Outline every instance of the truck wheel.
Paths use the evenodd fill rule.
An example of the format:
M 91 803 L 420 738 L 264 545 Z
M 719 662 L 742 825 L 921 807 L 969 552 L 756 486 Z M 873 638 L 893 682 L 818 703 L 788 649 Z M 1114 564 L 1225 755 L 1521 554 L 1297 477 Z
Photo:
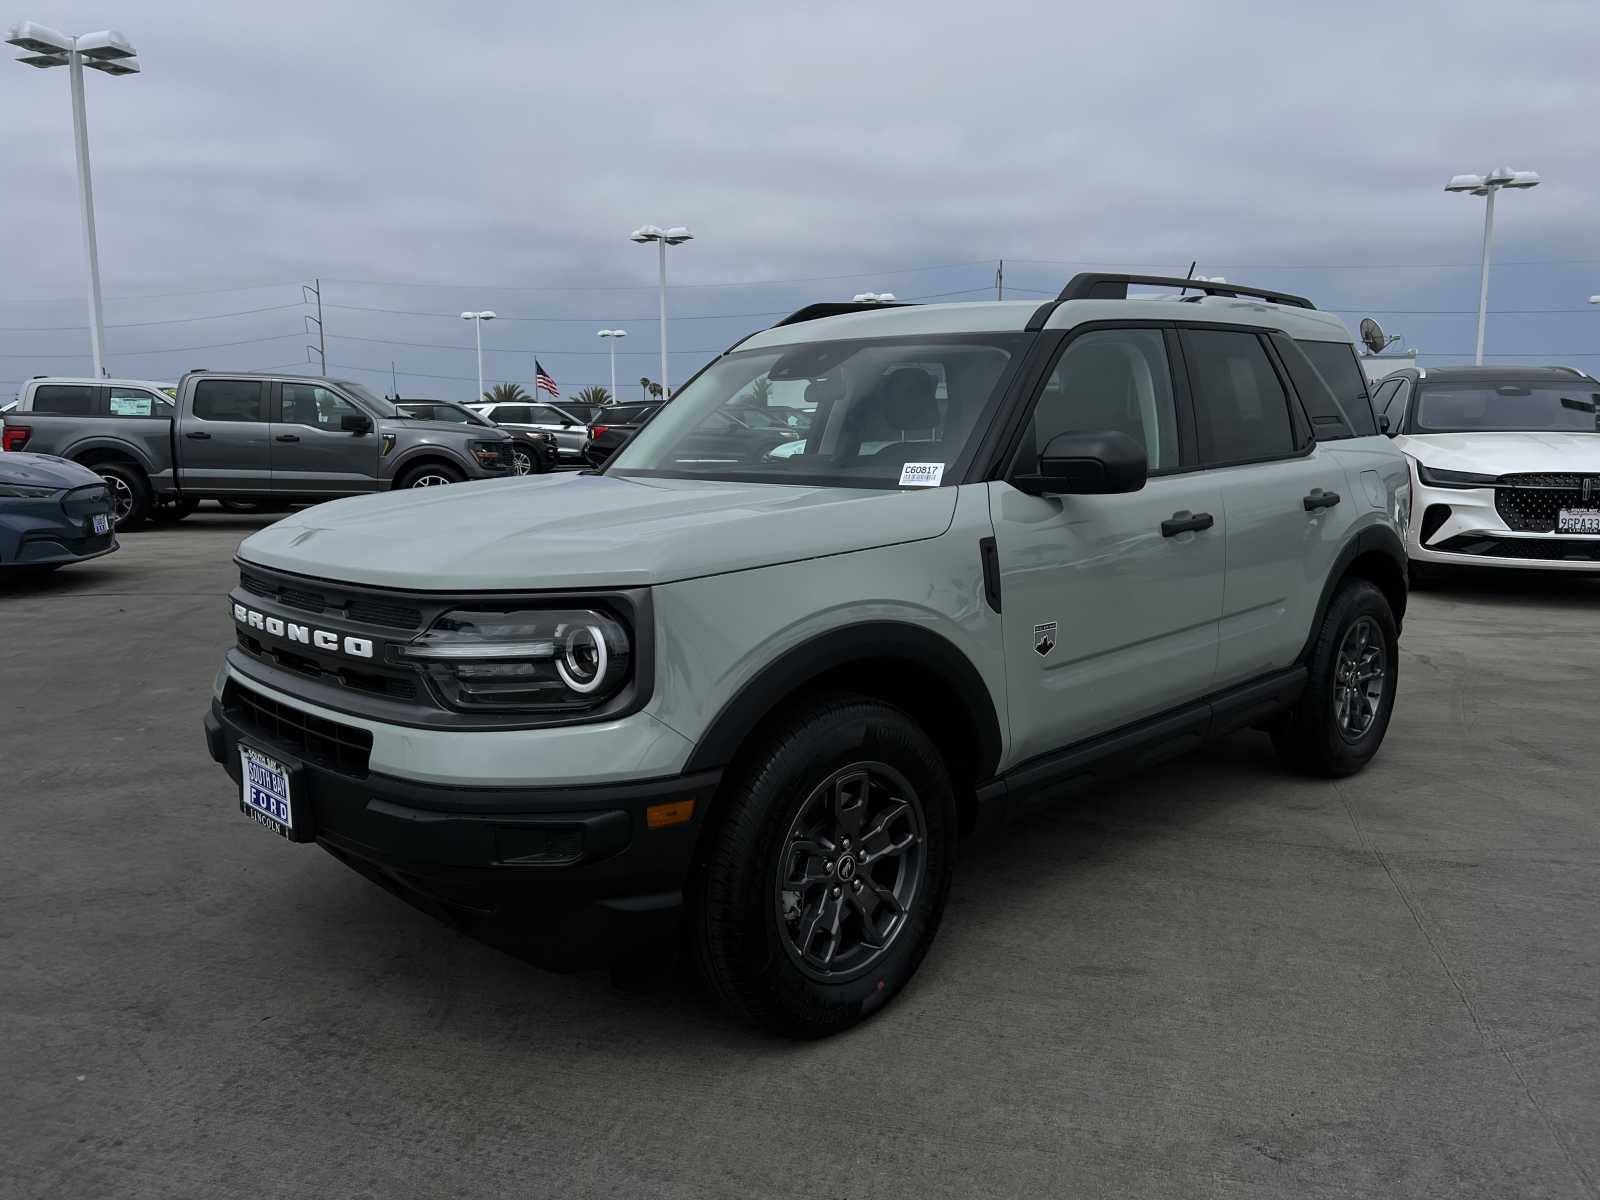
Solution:
M 158 498 L 153 501 L 150 516 L 154 522 L 162 524 L 174 523 L 182 520 L 197 510 L 199 501 L 191 498 Z
M 463 482 L 465 478 L 464 474 L 454 467 L 447 464 L 424 464 L 406 471 L 394 486 L 399 489 L 447 485 Z
M 917 969 L 938 930 L 953 871 L 956 805 L 947 767 L 929 736 L 900 709 L 856 695 L 837 695 L 793 712 L 726 784 L 725 804 L 691 882 L 689 933 L 698 967 L 722 1002 L 738 1015 L 787 1036 L 810 1039 L 839 1032 L 867 1017 L 896 995 Z
M 92 468 L 109 487 L 113 505 L 113 523 L 118 530 L 126 530 L 135 527 L 149 515 L 152 496 L 149 485 L 142 472 L 138 468 L 118 462 L 103 462 Z
M 1298 770 L 1326 777 L 1342 777 L 1359 771 L 1376 753 L 1383 740 L 1394 706 L 1398 681 L 1398 634 L 1392 611 L 1381 590 L 1364 579 L 1350 579 L 1334 594 L 1312 647 L 1306 690 L 1296 707 L 1279 719 L 1270 732 L 1282 761 Z
M 544 473 L 549 469 L 545 459 L 539 448 L 531 443 L 518 441 L 513 444 L 514 473 L 519 476 L 524 475 Z

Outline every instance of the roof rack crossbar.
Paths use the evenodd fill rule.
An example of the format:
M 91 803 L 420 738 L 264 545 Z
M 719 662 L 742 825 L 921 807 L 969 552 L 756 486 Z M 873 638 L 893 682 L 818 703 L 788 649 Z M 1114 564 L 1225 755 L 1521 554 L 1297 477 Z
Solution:
M 907 302 L 842 302 L 818 302 L 804 307 L 776 322 L 771 328 L 777 328 L 832 316 L 861 311 L 873 311 L 898 307 L 912 306 Z
M 1230 283 L 1174 277 L 1096 273 L 1079 273 L 1070 280 L 1057 299 L 1061 301 L 1080 299 L 1126 299 L 1129 285 L 1133 284 L 1169 287 L 1194 291 L 1210 295 L 1259 298 L 1275 303 L 1314 310 L 1315 306 L 1309 299 L 1297 295 Z

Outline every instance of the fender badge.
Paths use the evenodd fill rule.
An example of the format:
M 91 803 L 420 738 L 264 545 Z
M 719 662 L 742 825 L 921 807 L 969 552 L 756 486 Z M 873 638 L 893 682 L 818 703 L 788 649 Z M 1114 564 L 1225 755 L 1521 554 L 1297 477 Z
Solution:
M 1056 646 L 1057 623 L 1053 621 L 1046 623 L 1035 625 L 1033 629 L 1034 639 L 1034 651 L 1041 657 L 1049 655 Z

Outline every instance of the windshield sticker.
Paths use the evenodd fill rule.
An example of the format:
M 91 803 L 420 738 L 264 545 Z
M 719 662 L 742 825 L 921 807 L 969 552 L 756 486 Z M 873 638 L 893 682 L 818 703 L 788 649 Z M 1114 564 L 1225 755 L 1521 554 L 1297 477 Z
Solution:
M 941 484 L 944 463 L 921 463 L 911 462 L 903 465 L 899 481 L 900 486 L 936 487 Z

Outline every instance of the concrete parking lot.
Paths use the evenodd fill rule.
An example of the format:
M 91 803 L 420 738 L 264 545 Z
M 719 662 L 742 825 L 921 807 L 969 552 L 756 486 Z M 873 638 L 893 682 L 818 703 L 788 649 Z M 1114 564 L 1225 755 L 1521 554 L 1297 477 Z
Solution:
M 554 977 L 476 944 L 392 898 L 314 848 L 286 844 L 241 817 L 227 776 L 206 757 L 199 722 L 230 626 L 226 605 L 234 543 L 264 521 L 206 512 L 174 528 L 127 534 L 121 553 L 28 584 L 0 583 L 0 1196 L 32 1197 L 767 1196 L 1596 1197 L 1600 1171 L 1600 584 L 1544 579 L 1451 582 L 1415 596 L 1405 632 L 1400 704 L 1384 750 L 1368 772 L 1338 784 L 1286 777 L 1253 733 L 1030 820 L 967 848 L 940 941 L 905 995 L 878 1019 L 822 1045 L 784 1045 L 727 1021 L 686 984 L 622 992 L 599 976 Z

